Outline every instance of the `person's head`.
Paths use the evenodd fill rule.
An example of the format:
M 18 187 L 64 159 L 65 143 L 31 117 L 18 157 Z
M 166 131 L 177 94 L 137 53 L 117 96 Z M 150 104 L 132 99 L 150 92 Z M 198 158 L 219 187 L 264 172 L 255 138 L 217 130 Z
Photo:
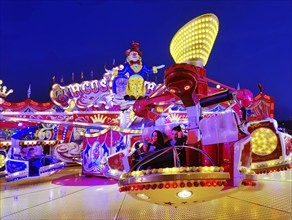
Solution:
M 28 147 L 26 146 L 22 146 L 21 151 L 22 152 L 27 152 Z
M 35 154 L 35 150 L 32 146 L 30 149 L 29 147 L 28 154 L 30 155 L 34 155 Z
M 173 140 L 177 140 L 179 136 L 178 134 L 180 134 L 178 133 L 182 131 L 180 126 L 175 126 L 177 127 L 172 128 L 171 135 Z
M 163 138 L 163 134 L 158 130 L 154 130 L 152 134 L 152 138 L 153 142 L 158 142 L 159 144 L 163 144 L 164 142 Z

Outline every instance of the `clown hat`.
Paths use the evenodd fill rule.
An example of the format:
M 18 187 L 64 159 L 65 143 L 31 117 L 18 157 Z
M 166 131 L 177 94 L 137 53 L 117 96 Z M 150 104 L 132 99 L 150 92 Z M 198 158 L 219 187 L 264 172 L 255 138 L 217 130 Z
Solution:
M 139 56 L 142 57 L 142 53 L 139 49 L 139 42 L 137 42 L 133 41 L 132 44 L 131 49 L 126 50 L 126 56 L 130 56 L 129 55 L 131 51 L 135 51 L 138 52 Z

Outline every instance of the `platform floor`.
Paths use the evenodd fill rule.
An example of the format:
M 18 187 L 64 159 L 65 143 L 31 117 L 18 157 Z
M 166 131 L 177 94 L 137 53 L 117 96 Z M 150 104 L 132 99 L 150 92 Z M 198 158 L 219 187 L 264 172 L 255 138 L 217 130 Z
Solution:
M 1 208 L 0 216 L 2 220 L 11 219 L 20 219 L 24 220 L 29 219 L 100 219 L 104 220 L 111 219 L 181 219 L 242 219 L 246 220 L 255 219 L 268 220 L 272 219 L 281 220 L 292 220 L 292 171 L 284 171 L 267 175 L 258 175 L 259 182 L 257 186 L 243 190 L 237 190 L 225 197 L 206 202 L 199 203 L 189 206 L 178 207 L 166 206 L 160 206 L 142 201 L 135 200 L 124 192 L 120 193 L 116 182 L 104 178 L 96 177 L 86 178 L 80 175 L 81 167 L 77 166 L 72 166 L 66 168 L 53 176 L 41 179 L 27 180 L 23 180 L 20 182 L 6 183 L 3 177 L 1 180 Z

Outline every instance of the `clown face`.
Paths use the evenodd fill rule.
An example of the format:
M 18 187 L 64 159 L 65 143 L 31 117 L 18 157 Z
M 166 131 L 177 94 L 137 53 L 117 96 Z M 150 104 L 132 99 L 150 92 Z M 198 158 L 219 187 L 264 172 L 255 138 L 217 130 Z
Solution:
M 139 52 L 133 51 L 132 51 L 129 53 L 128 60 L 133 61 L 138 61 L 140 58 L 139 54 L 137 53 Z

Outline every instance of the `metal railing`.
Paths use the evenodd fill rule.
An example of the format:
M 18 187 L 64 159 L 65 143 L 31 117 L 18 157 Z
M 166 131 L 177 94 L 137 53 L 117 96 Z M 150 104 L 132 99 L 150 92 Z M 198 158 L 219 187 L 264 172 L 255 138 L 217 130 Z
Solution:
M 186 146 L 182 145 L 184 146 L 173 146 L 165 148 L 155 151 L 152 153 L 146 156 L 140 161 L 131 168 L 130 172 L 136 170 L 140 170 L 141 167 L 150 162 L 172 150 L 173 152 L 173 160 L 175 167 L 180 167 L 180 161 L 177 150 L 179 148 L 185 148 L 197 151 L 205 156 L 209 159 L 213 166 L 216 166 L 215 162 L 212 159 L 207 153 L 202 150 L 201 149 L 190 146 Z

